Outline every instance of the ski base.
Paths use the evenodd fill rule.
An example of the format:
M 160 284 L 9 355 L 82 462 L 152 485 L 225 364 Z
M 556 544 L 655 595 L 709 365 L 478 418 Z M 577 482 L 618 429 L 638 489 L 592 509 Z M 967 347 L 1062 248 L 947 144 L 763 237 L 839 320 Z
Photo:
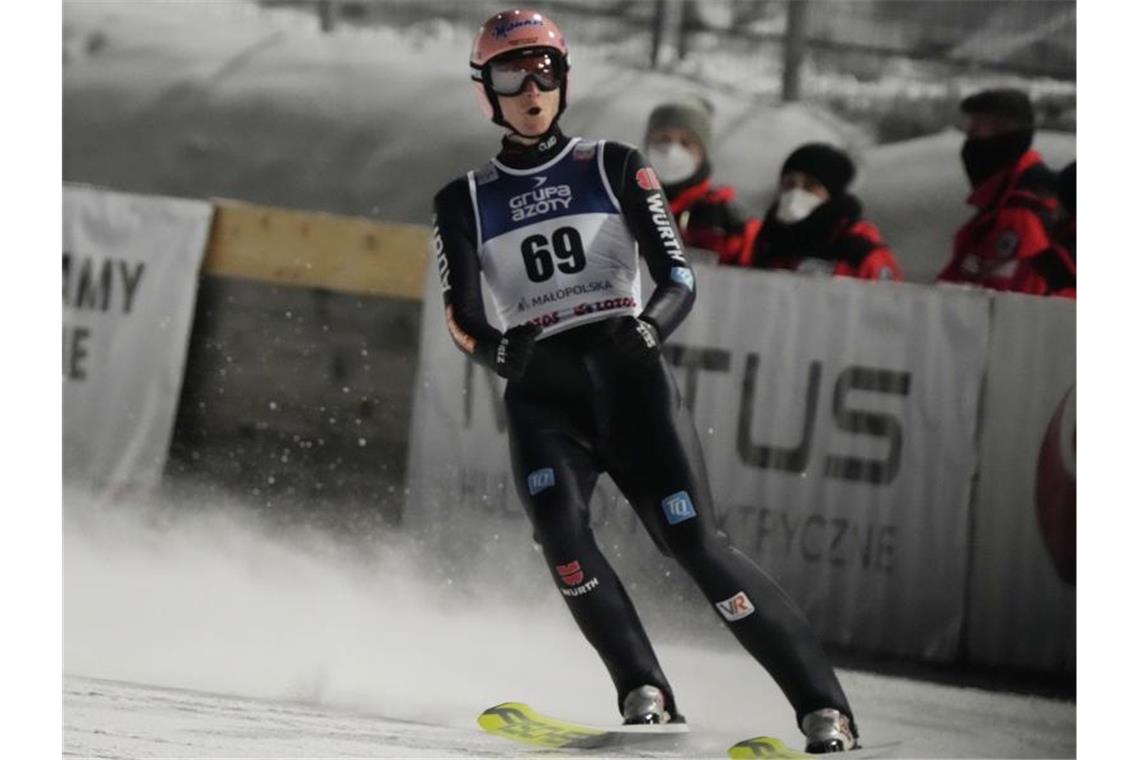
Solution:
M 487 709 L 477 719 L 478 725 L 486 732 L 510 740 L 536 747 L 585 749 L 646 744 L 670 744 L 689 731 L 687 724 L 671 724 L 604 728 L 572 723 L 540 714 L 528 705 L 518 702 L 507 702 Z

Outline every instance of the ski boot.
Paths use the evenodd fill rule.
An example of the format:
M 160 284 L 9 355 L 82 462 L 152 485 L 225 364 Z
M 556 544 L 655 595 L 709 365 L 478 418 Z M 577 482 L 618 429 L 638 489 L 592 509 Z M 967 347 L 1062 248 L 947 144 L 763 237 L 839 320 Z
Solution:
M 838 710 L 831 708 L 823 708 L 807 714 L 803 719 L 801 727 L 807 742 L 805 751 L 812 754 L 820 754 L 847 751 L 858 748 L 857 735 L 848 717 Z
M 666 707 L 667 701 L 665 693 L 660 689 L 651 685 L 645 685 L 628 692 L 623 701 L 623 725 L 630 725 L 680 723 L 685 723 L 683 716 L 671 714 Z

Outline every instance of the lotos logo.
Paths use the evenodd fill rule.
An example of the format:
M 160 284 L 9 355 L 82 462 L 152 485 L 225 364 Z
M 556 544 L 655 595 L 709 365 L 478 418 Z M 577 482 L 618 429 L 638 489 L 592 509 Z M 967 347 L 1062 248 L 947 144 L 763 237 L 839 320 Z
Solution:
M 529 26 L 542 26 L 542 21 L 535 18 L 529 19 L 520 19 L 498 24 L 494 28 L 492 33 L 493 37 L 502 38 L 507 36 L 516 29 Z
M 755 610 L 750 600 L 742 590 L 732 597 L 723 601 L 717 602 L 716 606 L 721 615 L 728 621 L 731 622 L 742 619 L 753 613 Z
M 637 171 L 635 177 L 638 186 L 647 191 L 661 189 L 661 185 L 654 171 L 651 167 L 646 167 Z
M 625 297 L 605 299 L 589 303 L 582 303 L 574 307 L 574 314 L 579 316 L 581 315 L 621 308 L 637 308 L 637 301 L 633 297 L 625 296 Z
M 568 586 L 576 586 L 581 583 L 584 577 L 584 573 L 581 569 L 579 561 L 573 561 L 565 565 L 557 565 L 556 569 L 562 581 Z
M 662 507 L 667 520 L 670 525 L 675 525 L 686 520 L 696 517 L 696 512 L 689 496 L 686 491 L 681 491 L 665 498 L 662 502 Z

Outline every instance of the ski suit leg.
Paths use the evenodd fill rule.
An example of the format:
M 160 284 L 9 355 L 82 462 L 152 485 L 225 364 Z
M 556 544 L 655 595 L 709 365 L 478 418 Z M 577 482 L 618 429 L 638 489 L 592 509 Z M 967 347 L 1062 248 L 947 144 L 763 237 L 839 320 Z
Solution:
M 588 503 L 599 473 L 596 456 L 582 428 L 589 425 L 589 416 L 572 415 L 564 405 L 521 398 L 509 389 L 506 398 L 512 467 L 520 499 L 525 507 L 555 583 L 583 634 L 601 657 L 617 689 L 619 703 L 630 690 L 646 684 L 658 686 L 667 696 L 666 709 L 677 715 L 671 690 L 632 602 L 616 573 L 599 549 L 589 523 Z
M 730 544 L 726 535 L 718 530 L 697 432 L 663 359 L 655 365 L 619 374 L 611 370 L 597 374 L 617 379 L 610 393 L 605 394 L 609 432 L 599 436 L 609 444 L 603 456 L 609 472 L 658 543 L 682 565 L 742 645 L 773 677 L 795 710 L 798 726 L 805 714 L 824 707 L 837 708 L 853 719 L 849 703 L 818 638 L 793 601 L 756 563 Z

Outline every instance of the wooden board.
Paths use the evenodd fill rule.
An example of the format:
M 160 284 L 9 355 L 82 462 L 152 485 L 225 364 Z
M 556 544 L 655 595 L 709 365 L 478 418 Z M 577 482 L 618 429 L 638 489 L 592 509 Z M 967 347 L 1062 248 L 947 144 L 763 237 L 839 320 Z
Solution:
M 417 225 L 384 223 L 362 218 L 270 207 L 228 200 L 213 199 L 215 215 L 203 267 L 206 273 L 302 287 L 317 287 L 342 292 L 421 300 L 431 230 Z

